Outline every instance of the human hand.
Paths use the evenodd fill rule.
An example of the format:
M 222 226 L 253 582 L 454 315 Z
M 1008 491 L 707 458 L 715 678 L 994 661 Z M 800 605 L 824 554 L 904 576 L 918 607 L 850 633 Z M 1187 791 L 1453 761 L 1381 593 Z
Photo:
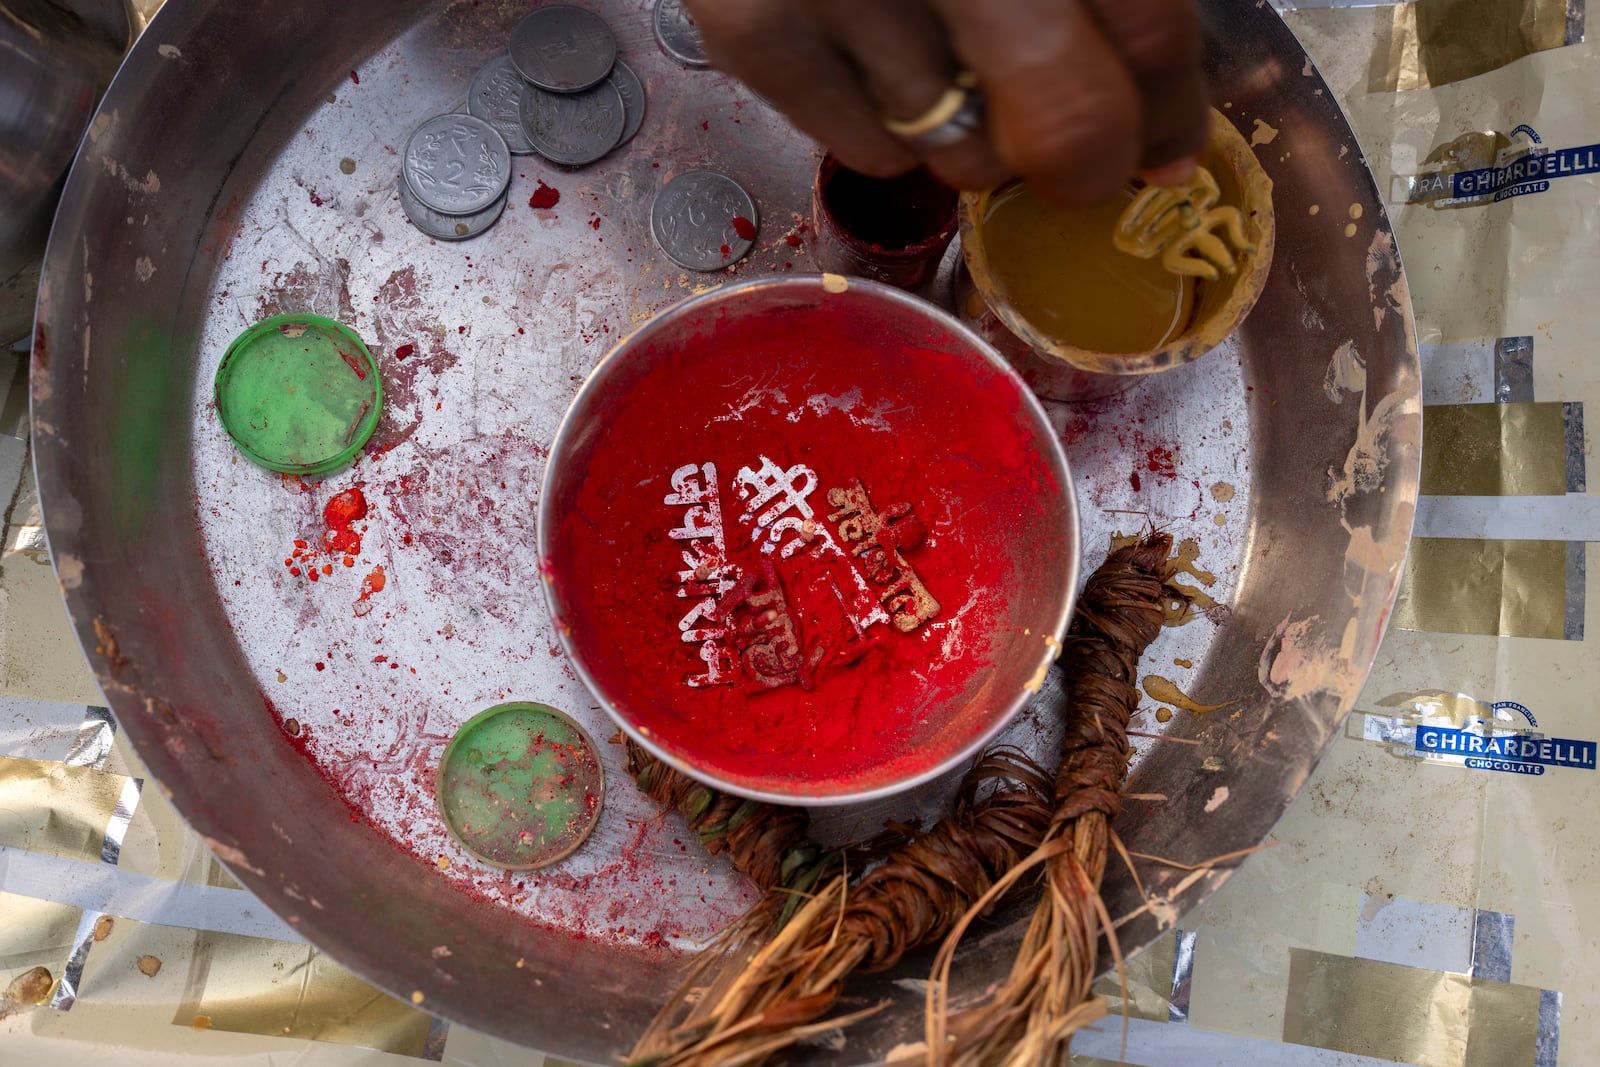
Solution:
M 1138 172 L 1157 185 L 1186 180 L 1209 135 L 1207 91 L 1201 66 L 1202 34 L 1194 0 L 684 0 L 696 18 L 714 66 L 740 77 L 852 168 L 873 176 L 890 177 L 924 161 L 944 181 L 963 188 L 989 188 L 1017 174 L 1049 198 L 1070 206 L 1107 200 Z M 970 134 L 944 146 L 894 135 L 884 118 L 906 120 L 925 115 L 945 96 L 963 70 L 973 73 L 987 100 L 987 122 Z

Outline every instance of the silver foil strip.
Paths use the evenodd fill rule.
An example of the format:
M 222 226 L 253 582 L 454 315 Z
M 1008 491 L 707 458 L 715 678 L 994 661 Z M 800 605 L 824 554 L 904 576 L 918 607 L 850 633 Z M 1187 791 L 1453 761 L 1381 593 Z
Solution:
M 61 1011 L 71 1010 L 76 1001 L 78 988 L 89 953 L 95 941 L 96 925 L 104 913 L 85 909 L 81 915 L 80 923 L 74 937 L 71 951 L 63 973 L 52 996 L 49 1007 Z
M 121 849 L 142 793 L 143 780 L 138 778 L 128 778 L 105 830 L 101 854 L 101 863 L 114 866 L 119 862 Z
M 1563 639 L 1570 641 L 1582 641 L 1584 637 L 1585 617 L 1587 543 L 1580 541 L 1569 541 L 1566 546 L 1565 600 L 1563 626 Z
M 90 706 L 68 753 L 63 761 L 68 765 L 86 767 L 99 770 L 104 768 L 113 748 L 117 727 L 114 719 L 107 708 Z
M 1514 925 L 1515 917 L 1510 914 L 1479 909 L 1475 911 L 1469 975 L 1474 978 L 1511 982 Z
M 1535 401 L 1533 370 L 1534 339 L 1530 336 L 1501 337 L 1495 341 L 1493 359 L 1495 394 L 1495 401 L 1501 403 L 1530 403 Z
M 1562 1002 L 1562 995 L 1559 991 L 1541 990 L 1538 1017 L 1534 1067 L 1558 1067 L 1559 1036 Z
M 222 932 L 303 944 L 305 938 L 248 892 L 182 882 L 168 882 L 152 876 L 130 873 L 106 864 L 86 864 L 79 861 L 0 845 L 0 891 L 34 897 L 143 923 Z
M 1194 965 L 1194 953 L 1197 935 L 1194 931 L 1175 930 L 1175 940 L 1172 984 L 1169 1001 L 1168 1022 L 1186 1023 L 1189 1011 Z
M 1564 43 L 1568 46 L 1581 43 L 1586 39 L 1586 0 L 1568 0 L 1567 11 L 1566 29 Z
M 1422 367 L 1424 404 L 1535 403 L 1534 362 L 1535 339 L 1530 335 L 1419 344 Z
M 1566 463 L 1566 492 L 1571 493 L 1586 493 L 1585 438 L 1583 416 L 1583 406 L 1581 402 L 1564 402 L 1563 407 L 1564 452 Z
M 431 1017 L 423 1051 L 420 1058 L 426 1061 L 441 1062 L 443 1057 L 449 1033 L 449 1023 L 437 1017 Z

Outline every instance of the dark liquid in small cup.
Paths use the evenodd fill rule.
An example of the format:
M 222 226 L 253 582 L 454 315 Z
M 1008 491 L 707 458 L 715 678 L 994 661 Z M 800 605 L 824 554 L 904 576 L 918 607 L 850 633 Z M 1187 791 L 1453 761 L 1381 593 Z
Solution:
M 946 243 L 955 231 L 958 193 L 921 167 L 897 177 L 886 179 L 873 178 L 848 169 L 831 156 L 824 159 L 819 177 L 823 205 L 843 237 L 880 252 L 921 251 L 923 246 Z

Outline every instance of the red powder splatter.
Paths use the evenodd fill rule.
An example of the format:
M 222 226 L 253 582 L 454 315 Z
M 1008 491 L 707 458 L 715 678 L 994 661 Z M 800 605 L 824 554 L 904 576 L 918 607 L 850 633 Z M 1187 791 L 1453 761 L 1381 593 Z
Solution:
M 289 557 L 284 559 L 284 565 L 294 577 L 304 576 L 314 582 L 333 574 L 333 564 L 317 562 L 322 555 L 337 556 L 343 553 L 357 553 L 361 551 L 363 527 L 358 529 L 356 525 L 368 516 L 368 504 L 358 485 L 337 494 L 326 503 L 323 509 L 323 517 L 326 528 L 314 542 L 304 538 L 295 539 Z
M 360 487 L 356 486 L 342 492 L 331 498 L 324 507 L 324 518 L 327 528 L 322 540 L 329 551 L 351 555 L 360 554 L 362 543 L 360 533 L 354 529 L 354 524 L 366 518 L 369 507 Z
M 549 555 L 570 638 L 601 688 L 672 756 L 754 788 L 781 789 L 781 783 L 880 783 L 930 769 L 975 733 L 984 703 L 959 697 L 993 673 L 1006 629 L 1017 560 L 1048 549 L 1033 533 L 1047 526 L 1045 503 L 1060 493 L 1038 450 L 1021 434 L 1022 402 L 999 374 L 977 372 L 931 337 L 904 342 L 903 360 L 861 361 L 859 320 L 843 315 L 775 333 L 761 320 L 718 324 L 711 351 L 657 351 L 658 365 L 605 415 L 609 442 L 592 455 L 572 509 L 562 517 Z M 909 634 L 882 620 L 855 627 L 877 601 L 868 561 L 808 551 L 760 553 L 736 490 L 742 467 L 759 468 L 764 455 L 787 471 L 802 463 L 815 474 L 810 504 L 817 525 L 841 538 L 828 492 L 859 479 L 879 514 L 906 509 L 927 531 L 925 540 L 908 527 L 892 539 L 941 611 Z M 767 689 L 731 638 L 733 683 L 690 688 L 685 679 L 708 671 L 701 646 L 679 638 L 686 601 L 676 596 L 686 545 L 666 532 L 684 524 L 685 508 L 663 504 L 675 469 L 714 463 L 728 561 L 740 569 L 734 584 L 713 594 L 736 627 L 746 625 L 737 602 L 770 591 L 762 560 L 773 564 L 801 650 L 786 661 L 791 682 Z M 816 393 L 855 391 L 859 399 L 841 408 L 806 409 L 796 422 L 786 405 L 749 405 L 725 420 L 747 388 L 748 376 L 799 383 Z M 964 709 L 948 720 L 929 722 L 929 708 L 949 699 Z M 927 376 L 912 383 L 891 369 L 915 363 Z M 617 537 L 594 537 L 596 515 L 604 515 Z M 960 609 L 964 637 L 940 624 Z M 806 537 L 798 519 L 783 540 Z M 900 411 L 865 424 L 863 413 Z
M 705 120 L 700 124 L 700 128 L 704 131 L 709 131 L 709 121 Z
M 360 83 L 360 79 L 358 74 L 355 70 L 351 70 L 349 73 L 350 78 L 353 83 L 359 85 Z
M 596 217 L 591 220 L 589 224 L 591 228 L 597 231 L 600 227 L 601 223 L 601 218 Z
M 744 240 L 755 240 L 757 233 L 757 229 L 753 221 L 743 216 L 734 216 L 731 221 L 732 226 L 739 237 Z
M 1176 478 L 1177 472 L 1174 454 L 1170 449 L 1159 447 L 1147 450 L 1146 457 L 1148 470 L 1162 477 L 1170 479 Z
M 725 243 L 720 246 L 720 253 L 722 257 L 727 258 L 731 256 L 731 249 L 730 245 Z
M 1135 492 L 1141 490 L 1141 481 L 1139 473 L 1136 469 L 1130 472 L 1129 481 L 1132 488 Z
M 791 233 L 786 236 L 786 241 L 790 247 L 800 247 L 802 244 L 802 237 L 797 233 Z
M 408 344 L 397 347 L 394 351 L 395 359 L 402 361 L 416 353 L 416 348 L 415 344 Z
M 311 205 L 319 207 L 324 206 L 325 202 L 317 193 L 314 188 L 309 188 L 308 194 Z
M 529 207 L 539 209 L 552 209 L 559 203 L 561 193 L 557 189 L 548 185 L 541 179 L 529 201 Z
M 382 565 L 377 565 L 363 580 L 358 599 L 354 606 L 354 615 L 358 616 L 364 616 L 371 612 L 373 606 L 370 601 L 371 597 L 385 588 L 386 582 L 386 576 Z
M 353 353 L 345 351 L 343 348 L 339 348 L 339 353 L 344 362 L 354 371 L 359 379 L 364 380 L 366 376 L 366 371 L 361 359 Z

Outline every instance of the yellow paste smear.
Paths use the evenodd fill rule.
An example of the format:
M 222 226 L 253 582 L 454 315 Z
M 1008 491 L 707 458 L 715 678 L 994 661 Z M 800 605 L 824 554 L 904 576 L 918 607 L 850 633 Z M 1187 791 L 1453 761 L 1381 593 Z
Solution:
M 1087 209 L 1063 209 L 1046 202 L 1021 183 L 994 194 L 982 222 L 986 256 L 1001 294 L 1017 313 L 1044 334 L 1081 349 L 1116 354 L 1141 353 L 1159 348 L 1183 331 L 1191 319 L 1195 298 L 1195 279 L 1168 274 L 1158 259 L 1142 259 L 1114 249 L 1110 239 L 1133 196 L 1127 192 L 1106 204 Z
M 1238 269 L 1238 255 L 1255 251 L 1246 233 L 1243 214 L 1233 206 L 1217 206 L 1222 194 L 1215 177 L 1204 167 L 1199 167 L 1187 182 L 1171 187 L 1148 186 L 1137 192 L 1119 220 L 1113 236 L 1113 245 L 1122 252 L 1145 258 L 1160 256 L 1163 267 L 1174 274 L 1191 275 L 1215 282 Z
M 1229 701 L 1212 705 L 1199 704 L 1183 692 L 1169 679 L 1154 674 L 1143 679 L 1142 686 L 1145 692 L 1151 698 L 1198 715 L 1225 708 L 1237 701 Z M 1160 718 L 1158 712 L 1158 721 L 1168 721 Z

